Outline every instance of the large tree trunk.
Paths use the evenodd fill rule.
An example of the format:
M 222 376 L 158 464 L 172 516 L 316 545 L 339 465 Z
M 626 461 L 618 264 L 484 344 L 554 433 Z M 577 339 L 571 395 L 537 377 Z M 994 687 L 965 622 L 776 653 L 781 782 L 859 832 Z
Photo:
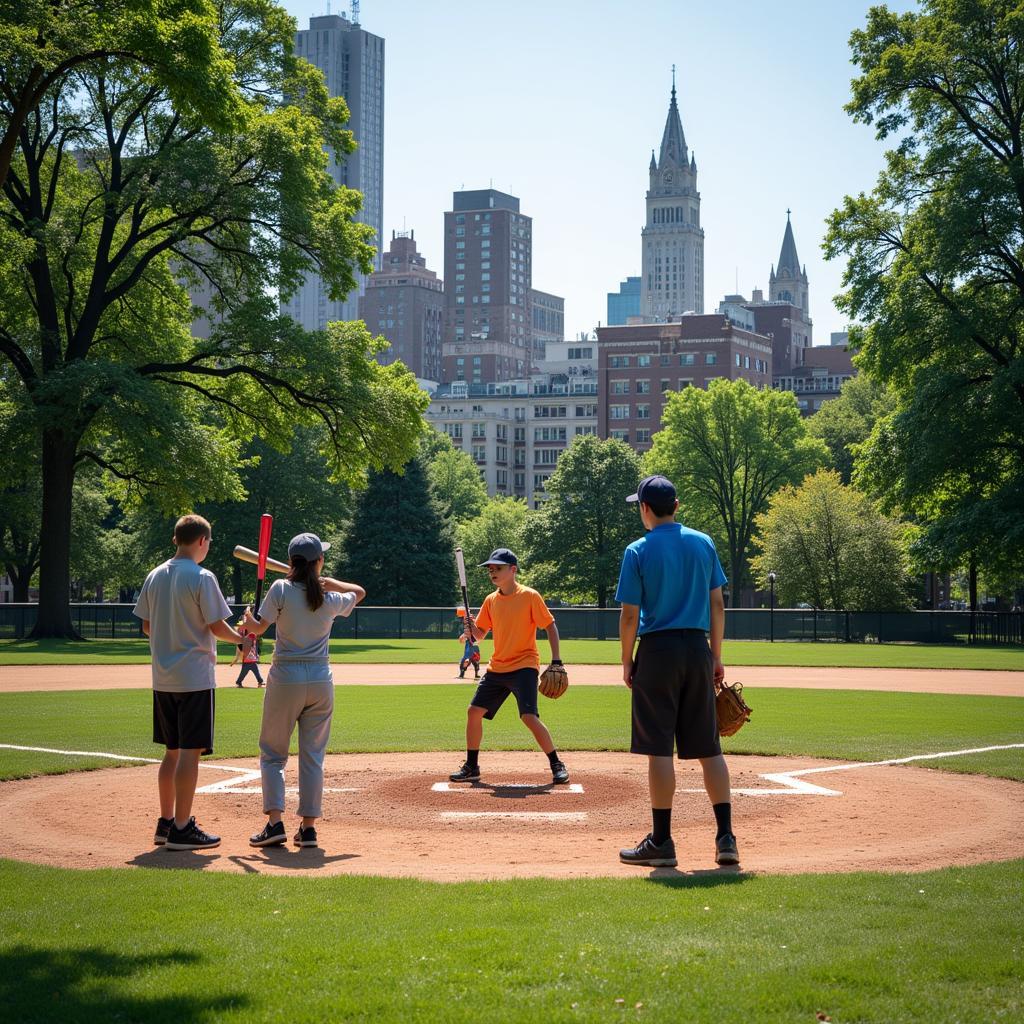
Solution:
M 32 639 L 49 638 L 81 639 L 72 623 L 70 608 L 70 548 L 72 497 L 75 469 L 76 442 L 63 433 L 53 429 L 43 433 L 42 452 L 43 492 L 40 547 L 40 592 L 37 622 L 31 634 Z

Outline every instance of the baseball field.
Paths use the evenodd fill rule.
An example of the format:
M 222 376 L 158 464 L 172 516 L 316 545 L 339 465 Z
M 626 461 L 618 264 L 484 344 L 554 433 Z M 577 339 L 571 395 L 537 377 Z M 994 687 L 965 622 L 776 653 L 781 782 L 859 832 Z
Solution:
M 456 791 L 443 782 L 460 761 L 468 686 L 428 656 L 388 674 L 379 658 L 340 666 L 320 849 L 252 849 L 245 839 L 262 824 L 256 761 L 262 691 L 234 689 L 221 669 L 215 756 L 203 762 L 195 813 L 224 843 L 212 852 L 174 853 L 152 847 L 155 772 L 146 666 L 114 661 L 103 666 L 70 664 L 70 652 L 0 648 L 0 818 L 4 824 L 0 993 L 6 1021 L 564 1021 L 597 1020 L 949 1022 L 1019 1020 L 1024 1006 L 1020 967 L 1024 877 L 1024 675 L 1021 652 L 944 651 L 888 648 L 898 663 L 875 669 L 856 660 L 864 649 L 832 647 L 850 688 L 824 689 L 830 674 L 811 645 L 760 645 L 770 666 L 790 647 L 791 669 L 729 671 L 744 682 L 754 718 L 726 744 L 734 784 L 734 821 L 743 860 L 739 870 L 713 867 L 713 821 L 696 772 L 683 767 L 675 804 L 679 869 L 629 869 L 616 856 L 648 829 L 643 759 L 628 755 L 628 693 L 599 666 L 575 669 L 568 695 L 541 708 L 572 775 L 570 788 L 552 791 L 546 762 L 512 712 L 505 708 L 485 734 L 482 785 Z

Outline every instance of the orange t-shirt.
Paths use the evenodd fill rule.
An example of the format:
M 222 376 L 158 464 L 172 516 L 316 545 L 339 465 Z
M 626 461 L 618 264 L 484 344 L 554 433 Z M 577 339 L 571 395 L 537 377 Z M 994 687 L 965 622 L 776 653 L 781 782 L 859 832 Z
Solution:
M 554 620 L 541 595 L 531 588 L 517 584 L 513 594 L 504 595 L 499 591 L 492 592 L 485 598 L 475 621 L 480 629 L 493 631 L 494 651 L 488 668 L 495 672 L 509 672 L 524 668 L 539 669 L 540 663 L 535 630 L 547 628 Z

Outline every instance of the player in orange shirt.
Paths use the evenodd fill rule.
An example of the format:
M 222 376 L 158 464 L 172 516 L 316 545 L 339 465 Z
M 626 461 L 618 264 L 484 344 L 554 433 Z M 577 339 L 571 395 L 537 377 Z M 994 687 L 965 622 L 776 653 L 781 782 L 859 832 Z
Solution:
M 508 548 L 499 548 L 483 563 L 496 590 L 486 597 L 475 620 L 467 618 L 465 632 L 466 640 L 479 642 L 493 629 L 494 651 L 487 670 L 476 691 L 467 712 L 467 758 L 461 769 L 448 777 L 454 782 L 474 782 L 481 778 L 478 760 L 483 731 L 483 719 L 491 720 L 510 694 L 514 694 L 521 719 L 549 759 L 554 784 L 568 783 L 569 775 L 556 750 L 549 731 L 539 718 L 538 699 L 539 655 L 536 640 L 536 629 L 545 629 L 551 649 L 552 664 L 559 664 L 559 636 L 554 619 L 538 592 L 517 582 L 518 558 Z

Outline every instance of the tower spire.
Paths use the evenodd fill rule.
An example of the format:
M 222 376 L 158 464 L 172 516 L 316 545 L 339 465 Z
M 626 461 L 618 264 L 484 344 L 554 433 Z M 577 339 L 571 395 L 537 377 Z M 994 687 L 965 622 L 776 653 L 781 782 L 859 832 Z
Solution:
M 672 87 L 669 108 L 659 156 L 657 163 L 659 169 L 663 170 L 669 165 L 679 168 L 686 168 L 688 164 L 687 148 L 676 98 L 675 65 L 672 65 Z

